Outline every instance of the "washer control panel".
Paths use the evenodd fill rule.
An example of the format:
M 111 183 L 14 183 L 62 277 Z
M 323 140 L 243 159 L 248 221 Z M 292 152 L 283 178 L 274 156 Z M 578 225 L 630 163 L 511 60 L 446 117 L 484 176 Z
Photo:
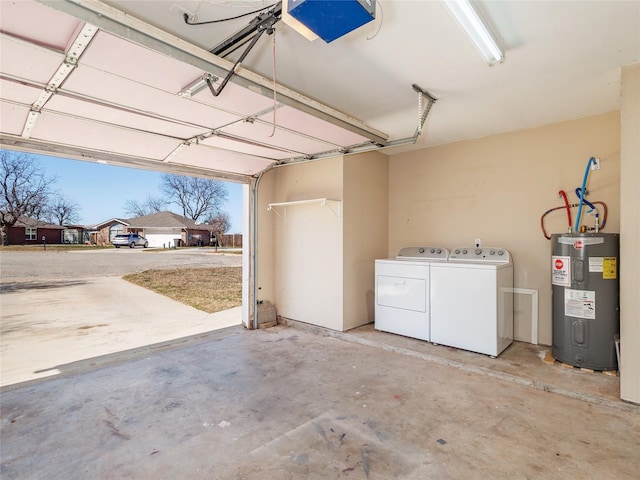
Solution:
M 478 248 L 480 247 L 460 247 L 452 250 L 448 260 L 453 261 L 476 262 L 497 263 L 510 263 L 510 255 L 508 251 L 502 248 L 488 247 Z
M 449 257 L 449 251 L 446 249 L 441 247 L 427 246 L 423 246 L 419 247 L 406 247 L 401 249 L 395 259 L 402 260 L 422 260 L 426 261 L 435 260 L 446 261 Z

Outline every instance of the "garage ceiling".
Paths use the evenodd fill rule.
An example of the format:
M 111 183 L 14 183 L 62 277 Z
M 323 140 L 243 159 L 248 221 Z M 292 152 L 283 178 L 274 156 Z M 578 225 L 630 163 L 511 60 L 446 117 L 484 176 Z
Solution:
M 207 51 L 248 23 L 252 15 L 228 22 L 197 26 L 185 25 L 184 13 L 197 22 L 232 17 L 270 5 L 262 0 L 140 1 L 55 0 L 0 2 L 0 128 L 3 147 L 167 171 L 209 175 L 241 181 L 279 163 L 395 145 L 411 138 L 419 124 L 418 95 L 411 85 L 417 84 L 438 98 L 417 141 L 385 151 L 396 152 L 618 110 L 620 67 L 640 62 L 640 1 L 567 2 L 537 1 L 478 2 L 478 7 L 506 51 L 506 62 L 488 68 L 439 1 L 380 1 L 376 20 L 326 45 L 322 40 L 309 41 L 280 21 L 273 36 L 263 35 L 218 98 L 205 89 L 190 97 L 178 95 L 184 88 L 207 72 L 223 78 L 240 52 L 223 59 Z M 277 83 L 277 102 L 272 93 L 274 69 Z

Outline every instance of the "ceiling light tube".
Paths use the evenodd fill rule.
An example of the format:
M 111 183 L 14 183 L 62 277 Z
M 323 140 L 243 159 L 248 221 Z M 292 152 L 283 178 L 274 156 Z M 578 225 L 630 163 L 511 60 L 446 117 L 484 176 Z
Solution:
M 472 5 L 469 0 L 443 0 L 443 3 L 464 30 L 467 35 L 478 50 L 489 66 L 503 62 L 505 57 L 503 52 Z

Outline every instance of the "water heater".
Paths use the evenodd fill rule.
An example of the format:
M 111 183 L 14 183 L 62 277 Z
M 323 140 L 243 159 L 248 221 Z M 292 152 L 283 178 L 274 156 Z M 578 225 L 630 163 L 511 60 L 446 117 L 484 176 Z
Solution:
M 552 354 L 555 359 L 571 365 L 598 370 L 617 370 L 617 360 L 615 338 L 619 333 L 619 234 L 585 233 L 552 235 L 552 257 L 553 339 Z

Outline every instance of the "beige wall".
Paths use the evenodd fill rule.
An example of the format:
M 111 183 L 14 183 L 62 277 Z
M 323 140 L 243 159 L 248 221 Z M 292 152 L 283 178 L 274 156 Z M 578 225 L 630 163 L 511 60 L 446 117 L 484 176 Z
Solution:
M 621 137 L 621 290 L 620 296 L 621 306 L 621 363 L 620 367 L 621 383 L 621 398 L 640 404 L 640 229 L 640 63 L 622 70 L 621 87 L 622 108 L 621 113 L 622 128 Z
M 388 157 L 377 152 L 344 157 L 344 216 L 343 220 L 344 238 L 344 271 L 343 275 L 344 293 L 344 330 L 351 329 L 374 321 L 374 259 L 387 257 L 388 244 Z
M 262 219 L 259 229 L 261 238 L 268 237 L 260 242 L 258 273 L 259 281 L 259 299 L 273 301 L 278 314 L 284 317 L 342 331 L 343 312 L 342 255 L 342 219 L 330 207 L 318 205 L 280 206 L 267 213 L 267 204 L 322 198 L 342 200 L 343 158 L 336 158 L 276 168 L 266 173 L 259 187 L 260 206 L 259 215 Z
M 549 346 L 552 341 L 550 264 L 550 242 L 544 238 L 540 228 L 540 217 L 548 209 L 561 205 L 557 191 L 564 189 L 573 203 L 577 198 L 573 192 L 582 182 L 585 168 L 590 155 L 601 158 L 601 170 L 591 172 L 588 186 L 589 200 L 606 202 L 610 210 L 605 232 L 619 232 L 620 190 L 620 122 L 619 111 L 603 115 L 549 125 L 543 127 L 455 143 L 392 156 L 389 169 L 389 255 L 395 255 L 401 247 L 413 245 L 435 245 L 450 248 L 473 245 L 474 239 L 481 238 L 483 246 L 504 247 L 512 253 L 514 264 L 514 287 L 539 291 L 539 315 L 538 342 Z M 514 333 L 518 340 L 531 341 L 531 298 L 524 295 L 515 295 Z M 546 226 L 549 233 L 564 233 L 567 228 L 566 214 L 559 210 L 547 216 Z
M 562 205 L 557 191 L 566 190 L 572 203 L 576 201 L 573 190 L 580 185 L 589 156 L 600 157 L 603 168 L 590 174 L 588 199 L 605 201 L 610 209 L 605 232 L 621 232 L 621 333 L 622 339 L 621 398 L 640 404 L 640 311 L 638 290 L 640 270 L 640 138 L 640 65 L 622 71 L 622 111 L 396 155 L 388 159 L 379 152 L 277 168 L 265 174 L 259 188 L 258 300 L 273 300 L 281 316 L 344 330 L 373 320 L 373 259 L 395 255 L 401 247 L 411 245 L 440 245 L 450 248 L 470 244 L 479 237 L 485 246 L 500 246 L 511 250 L 515 265 L 515 287 L 539 291 L 539 343 L 551 345 L 550 242 L 543 238 L 539 219 L 547 209 Z M 288 217 L 288 223 L 267 209 L 267 204 L 318 197 L 343 199 L 340 226 L 320 233 L 304 222 L 308 214 L 320 221 L 319 212 L 302 215 L 305 207 Z M 515 295 L 515 335 L 518 340 L 531 341 L 531 298 Z M 565 213 L 560 210 L 547 216 L 546 225 L 548 233 L 561 233 L 567 230 Z M 304 256 L 301 263 L 291 262 L 291 253 Z M 320 297 L 318 282 L 325 284 Z M 332 303 L 344 305 L 334 309 Z
M 378 152 L 290 165 L 273 169 L 264 175 L 259 186 L 260 205 L 258 213 L 259 231 L 258 272 L 259 300 L 271 300 L 275 305 L 279 316 L 342 331 L 373 322 L 374 298 L 374 259 L 386 256 L 388 236 L 388 157 Z M 268 204 L 306 200 L 315 198 L 327 198 L 341 201 L 338 206 L 303 205 L 277 206 L 270 212 L 266 211 Z

